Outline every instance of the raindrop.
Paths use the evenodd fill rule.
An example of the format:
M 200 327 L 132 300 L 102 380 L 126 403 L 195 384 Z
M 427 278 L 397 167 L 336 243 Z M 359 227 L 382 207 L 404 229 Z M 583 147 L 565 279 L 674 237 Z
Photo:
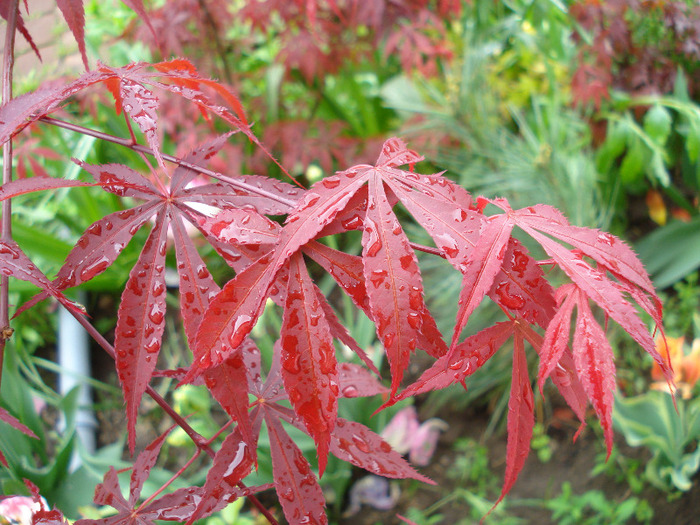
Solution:
M 379 287 L 386 279 L 388 275 L 387 271 L 379 269 L 377 270 L 373 270 L 370 277 L 370 281 L 373 285 L 375 289 Z
M 342 221 L 341 222 L 342 227 L 346 230 L 353 230 L 358 229 L 362 226 L 363 222 L 359 215 L 354 215 L 350 218 Z
M 414 262 L 411 254 L 410 254 L 403 256 L 400 258 L 400 262 L 402 269 L 407 270 L 412 267 Z
M 229 338 L 229 342 L 232 348 L 237 348 L 243 341 L 243 339 L 247 336 L 251 329 L 253 324 L 251 317 L 246 315 L 241 315 L 237 317 L 234 325 L 234 329 L 232 333 Z
M 410 326 L 415 329 L 418 330 L 420 329 L 422 324 L 422 320 L 419 314 L 415 312 L 410 312 L 407 317 L 407 321 Z
M 278 495 L 282 498 L 292 503 L 295 499 L 294 491 L 290 488 L 288 488 L 284 490 Z
M 288 372 L 292 374 L 297 374 L 301 372 L 300 358 L 301 358 L 300 354 L 295 354 L 292 356 L 286 355 L 282 362 L 283 368 Z M 285 336 L 285 343 L 288 339 L 294 336 Z
M 600 232 L 597 237 L 597 241 L 598 243 L 605 244 L 609 246 L 613 246 L 615 242 L 615 238 L 612 234 L 605 232 Z
M 358 389 L 354 386 L 350 385 L 342 389 L 342 396 L 346 398 L 353 398 L 358 397 L 359 393 Z M 341 425 L 340 425 L 340 421 L 338 421 L 336 426 L 343 426 Z
M 154 354 L 152 353 L 157 353 L 160 349 L 160 343 L 158 339 L 156 338 L 152 338 L 144 347 L 147 353 Z
M 103 256 L 103 257 L 92 263 L 83 268 L 80 272 L 80 277 L 82 281 L 87 281 L 91 279 L 97 275 L 102 272 L 109 266 L 110 262 L 107 257 Z
M 385 347 L 391 347 L 395 339 L 395 334 L 393 333 L 389 333 L 383 338 L 383 342 Z
M 154 304 L 148 314 L 149 319 L 155 324 L 157 325 L 161 324 L 164 318 L 164 312 L 158 304 Z
M 525 299 L 521 295 L 517 294 L 511 294 L 509 290 L 511 284 L 507 282 L 501 282 L 496 289 L 496 293 L 499 298 L 501 303 L 508 308 L 515 310 L 521 309 L 525 304 Z
M 128 209 L 118 213 L 118 218 L 122 220 L 126 220 L 130 218 L 135 214 L 135 210 L 133 209 Z
M 371 450 L 370 446 L 368 444 L 365 439 L 357 435 L 353 435 L 352 438 L 353 442 L 357 448 L 361 451 L 365 453 L 369 453 Z
M 464 359 L 460 359 L 449 364 L 448 368 L 452 370 L 460 370 L 463 366 L 465 361 Z
M 160 296 L 165 290 L 165 285 L 163 282 L 157 281 L 153 284 L 152 290 L 152 294 L 155 298 L 156 297 Z
M 97 236 L 101 235 L 102 231 L 102 226 L 98 223 L 93 223 L 86 231 L 86 233 L 89 233 Z
M 335 176 L 334 176 L 322 180 L 322 184 L 325 188 L 329 189 L 333 189 L 339 186 L 340 182 L 340 181 L 339 177 Z
M 297 403 L 302 399 L 302 395 L 300 391 L 295 389 L 293 390 L 292 390 L 288 393 L 290 401 L 293 403 Z
M 319 364 L 321 373 L 326 375 L 336 373 L 335 361 L 333 358 L 332 349 L 329 347 L 324 347 L 321 353 L 320 358 Z
M 524 253 L 520 251 L 514 251 L 512 261 L 512 267 L 513 271 L 517 273 L 519 277 L 523 277 L 524 273 L 527 268 L 528 260 L 528 256 Z

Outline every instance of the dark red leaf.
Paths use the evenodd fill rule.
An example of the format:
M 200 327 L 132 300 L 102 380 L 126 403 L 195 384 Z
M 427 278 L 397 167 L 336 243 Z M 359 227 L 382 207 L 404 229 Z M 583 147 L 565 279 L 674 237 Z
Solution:
M 103 481 L 96 486 L 93 502 L 98 505 L 108 505 L 114 508 L 122 515 L 130 513 L 132 509 L 127 501 L 123 497 L 119 484 L 119 480 L 114 467 L 110 467 L 104 476 Z
M 455 383 L 463 383 L 466 377 L 472 374 L 484 364 L 504 343 L 513 332 L 514 326 L 513 321 L 498 323 L 497 324 L 469 337 L 455 347 L 453 352 L 440 358 L 427 370 L 421 376 L 417 381 L 405 389 L 394 401 L 403 399 L 433 390 L 441 389 Z
M 581 422 L 581 426 L 574 436 L 574 442 L 586 426 L 585 413 L 588 403 L 587 396 L 579 379 L 573 359 L 573 355 L 570 348 L 566 346 L 559 360 L 550 377 L 562 396 Z M 516 327 L 537 352 L 541 354 L 544 343 L 544 338 L 533 330 L 530 326 L 522 322 L 518 322 Z
M 432 355 L 443 353 L 444 345 L 440 336 L 436 339 L 428 340 L 422 336 L 435 322 L 424 303 L 422 283 L 416 257 L 400 224 L 389 204 L 379 170 L 372 172 L 369 180 L 368 203 L 362 240 L 365 283 L 370 303 L 371 317 L 375 322 L 378 337 L 384 346 L 391 369 L 391 392 L 394 396 L 410 359 L 410 354 L 421 343 L 429 344 L 422 348 Z
M 560 299 L 560 304 L 559 308 L 547 327 L 541 349 L 540 354 L 540 362 L 538 376 L 538 384 L 541 394 L 544 383 L 558 364 L 569 344 L 571 325 L 571 318 L 576 300 L 575 286 L 570 284 L 564 285 L 557 291 L 557 295 Z
M 58 288 L 54 286 L 32 262 L 14 241 L 0 241 L 0 271 L 3 275 L 12 277 L 29 282 L 43 290 L 47 293 L 55 298 L 65 307 L 69 310 L 83 315 L 85 312 L 83 307 L 65 297 Z
M 145 22 L 148 27 L 156 40 L 159 40 L 156 32 L 151 23 L 150 18 L 144 8 L 142 0 L 122 0 L 122 2 L 135 12 L 138 16 L 139 20 Z
M 569 244 L 597 262 L 616 276 L 632 283 L 646 292 L 654 299 L 656 306 L 660 309 L 660 302 L 656 294 L 655 289 L 648 275 L 641 262 L 633 251 L 620 239 L 609 233 L 598 230 L 573 226 L 569 225 L 564 217 L 552 212 L 546 214 L 548 206 L 543 205 L 535 205 L 533 213 L 530 209 L 518 210 L 518 220 L 539 231 L 552 236 Z
M 379 376 L 379 372 L 371 359 L 355 340 L 344 325 L 340 321 L 330 305 L 326 300 L 321 290 L 316 287 L 316 292 L 328 323 L 332 337 L 337 339 L 350 349 L 356 353 L 360 359 L 364 362 L 368 369 Z
M 95 179 L 105 190 L 120 196 L 134 197 L 146 200 L 150 200 L 162 194 L 151 182 L 142 175 L 134 170 L 124 165 L 116 164 L 91 165 L 80 161 L 76 161 L 78 165 L 90 173 Z
M 377 377 L 360 365 L 346 362 L 338 363 L 338 378 L 341 396 L 346 398 L 365 397 L 388 393 L 390 390 L 380 383 Z
M 233 208 L 224 210 L 213 217 L 204 219 L 200 225 L 224 242 L 239 245 L 275 245 L 279 238 L 279 225 L 253 210 Z
M 616 283 L 610 280 L 601 269 L 592 267 L 579 255 L 572 252 L 550 238 L 538 232 L 525 223 L 517 222 L 525 231 L 536 240 L 573 281 L 583 293 L 597 304 L 654 358 L 666 375 L 667 379 L 672 382 L 672 373 L 667 364 L 656 350 L 654 341 L 633 305 L 626 300 Z
M 67 24 L 73 34 L 78 46 L 83 62 L 85 69 L 89 71 L 89 67 L 85 45 L 84 30 L 85 22 L 83 0 L 57 0 L 57 6 L 60 9 Z
M 255 454 L 254 448 L 256 443 L 252 431 L 248 410 L 249 405 L 248 396 L 248 364 L 244 358 L 244 354 L 257 349 L 251 339 L 246 339 L 241 347 L 236 350 L 231 356 L 218 366 L 208 369 L 204 374 L 205 383 L 213 396 L 230 416 L 238 423 L 237 429 L 245 443 L 250 447 L 250 453 Z
M 237 484 L 250 473 L 255 457 L 254 448 L 256 444 L 250 444 L 243 440 L 240 432 L 236 429 L 228 435 L 214 457 L 212 466 L 208 470 L 205 483 L 202 491 L 203 497 L 186 523 L 190 524 L 209 514 L 223 503 L 232 501 L 238 497 Z
M 15 197 L 24 194 L 39 191 L 55 189 L 67 187 L 94 186 L 96 184 L 76 180 L 52 178 L 48 177 L 32 177 L 11 181 L 0 186 L 0 201 Z
M 357 307 L 370 316 L 369 304 L 363 272 L 362 258 L 332 249 L 325 245 L 315 241 L 307 244 L 303 249 L 304 253 L 316 261 L 329 273 L 352 300 Z
M 265 416 L 269 435 L 275 487 L 286 518 L 291 523 L 303 523 L 311 525 L 324 524 L 329 523 L 325 512 L 325 501 L 321 488 L 308 463 L 299 449 L 286 432 L 277 418 Z
M 30 45 L 32 49 L 40 60 L 42 60 L 39 50 L 33 40 L 27 29 L 23 19 L 19 10 L 19 3 L 17 4 L 16 23 L 16 27 Z M 10 11 L 11 2 L 0 2 L 0 15 L 3 19 L 8 20 Z
M 93 223 L 81 236 L 67 257 L 66 261 L 57 274 L 55 282 L 59 290 L 77 286 L 92 279 L 106 270 L 117 258 L 134 235 L 153 215 L 157 206 L 157 202 L 150 202 L 133 208 L 112 213 Z
M 217 183 L 208 184 L 180 190 L 174 196 L 184 202 L 197 202 L 221 208 L 248 208 L 253 207 L 259 214 L 277 215 L 289 213 L 301 198 L 302 190 L 285 183 L 264 177 L 252 175 L 243 175 L 235 177 L 219 175 L 222 181 Z
M 492 287 L 496 276 L 501 270 L 514 222 L 507 214 L 490 217 L 485 224 L 475 247 L 469 256 L 465 266 L 459 301 L 459 309 L 453 335 L 451 350 L 457 345 L 459 337 L 471 314 Z M 509 307 L 524 306 L 526 299 L 516 294 L 515 290 L 511 290 L 509 295 L 510 303 Z
M 606 337 L 604 332 L 595 320 L 588 304 L 588 298 L 582 293 L 578 291 L 577 304 L 578 313 L 573 344 L 573 356 L 579 378 L 594 408 L 603 428 L 607 449 L 607 456 L 610 456 L 613 442 L 612 411 L 614 402 L 615 380 L 615 367 L 613 359 L 613 351 Z
M 196 335 L 202 319 L 212 297 L 220 291 L 219 287 L 214 281 L 200 255 L 189 236 L 181 217 L 178 213 L 171 213 L 171 229 L 173 234 L 179 279 L 180 307 L 185 331 L 190 348 L 194 348 Z
M 157 116 L 156 111 L 159 105 L 158 99 L 153 92 L 146 88 L 141 84 L 128 78 L 122 78 L 120 84 L 120 97 L 123 110 L 134 120 L 145 137 L 151 149 L 155 155 L 159 165 L 165 170 L 165 165 L 160 150 L 160 141 L 157 130 Z
M 263 256 L 251 264 L 224 287 L 220 293 L 214 298 L 202 324 L 207 329 L 198 331 L 195 353 L 196 361 L 189 378 L 194 377 L 203 370 L 218 363 L 247 336 L 261 313 L 273 282 L 286 260 L 304 244 L 315 237 L 344 207 L 353 194 L 366 180 L 369 167 L 361 169 L 362 173 L 351 169 L 332 178 L 324 179 L 312 187 L 298 206 L 289 216 L 280 236 L 279 242 L 274 252 Z
M 400 181 L 387 181 L 391 188 L 407 209 L 433 239 L 437 248 L 443 252 L 446 258 L 456 269 L 463 272 L 469 254 L 477 242 L 484 217 L 469 208 L 472 200 L 464 190 L 438 175 L 429 176 L 403 172 Z
M 31 437 L 35 439 L 39 439 L 34 433 L 34 432 L 18 420 L 13 416 L 6 410 L 0 406 L 0 421 L 3 421 L 26 435 Z
M 378 435 L 359 423 L 338 418 L 331 445 L 331 451 L 336 457 L 380 476 L 391 478 L 410 478 L 434 485 L 433 481 L 415 471 L 406 460 Z
M 510 237 L 501 270 L 496 276 L 492 287 L 488 293 L 489 297 L 503 308 L 511 310 L 530 323 L 537 324 L 545 329 L 556 310 L 555 293 L 539 265 L 529 254 L 527 249 L 517 239 Z
M 137 503 L 142 489 L 145 482 L 148 478 L 151 470 L 155 464 L 162 446 L 170 431 L 169 429 L 150 443 L 138 456 L 133 466 L 130 481 L 129 503 L 132 507 Z
M 319 462 L 319 476 L 323 473 L 326 464 L 331 432 L 334 428 L 337 412 L 337 399 L 339 392 L 336 357 L 330 330 L 319 302 L 323 299 L 317 295 L 306 269 L 302 255 L 298 253 L 290 258 L 290 273 L 281 332 L 282 352 L 281 356 L 282 376 L 286 391 L 294 409 L 304 422 L 309 434 L 313 437 L 317 447 Z
M 188 184 L 196 177 L 201 176 L 198 172 L 193 170 L 188 166 L 195 166 L 202 167 L 206 166 L 206 162 L 219 152 L 226 142 L 236 131 L 232 131 L 218 136 L 213 139 L 206 142 L 193 150 L 184 157 L 173 173 L 171 178 L 170 189 L 172 195 L 176 195 L 181 188 L 186 188 Z
M 491 510 L 497 505 L 511 489 L 524 465 L 525 461 L 528 457 L 534 424 L 534 401 L 527 368 L 527 362 L 524 349 L 522 334 L 517 330 L 514 335 L 513 376 L 508 407 L 507 430 L 506 470 L 504 482 L 501 494 Z
M 130 273 L 120 304 L 115 335 L 116 367 L 125 397 L 129 446 L 133 453 L 135 443 L 135 426 L 140 400 L 147 387 L 156 364 L 161 345 L 166 309 L 166 287 L 164 273 L 167 234 L 168 228 L 167 216 L 163 208 L 157 216 L 154 228 L 146 242 L 138 261 Z

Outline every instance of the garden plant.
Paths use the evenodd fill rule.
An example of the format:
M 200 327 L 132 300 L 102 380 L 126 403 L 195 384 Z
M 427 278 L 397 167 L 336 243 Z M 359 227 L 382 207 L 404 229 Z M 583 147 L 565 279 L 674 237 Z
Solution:
M 364 424 L 339 416 L 339 405 L 347 398 L 382 395 L 382 410 L 420 394 L 463 384 L 499 351 L 512 353 L 505 476 L 497 505 L 513 487 L 529 453 L 535 420 L 535 379 L 541 396 L 548 378 L 584 428 L 589 405 L 601 424 L 608 457 L 612 448 L 616 369 L 606 331 L 611 319 L 653 358 L 671 389 L 674 374 L 653 339 L 655 330 L 662 334 L 662 304 L 640 260 L 623 240 L 602 230 L 572 225 L 558 209 L 538 203 L 515 209 L 503 198 L 476 197 L 441 173 L 431 173 L 422 156 L 401 138 L 389 137 L 377 144 L 373 161 L 349 166 L 307 185 L 309 177 L 295 177 L 293 163 L 275 159 L 266 140 L 231 87 L 201 74 L 186 57 L 114 66 L 99 62 L 91 70 L 85 46 L 82 0 L 57 0 L 79 47 L 86 71 L 75 79 L 52 82 L 14 98 L 12 94 L 15 33 L 32 43 L 18 0 L 0 4 L 5 24 L 0 141 L 3 145 L 2 232 L 0 243 L 0 360 L 14 342 L 13 318 L 29 314 L 46 298 L 67 309 L 114 362 L 125 405 L 128 449 L 132 457 L 126 497 L 117 474 L 130 470 L 110 467 L 95 490 L 94 503 L 115 508 L 115 515 L 76 523 L 151 523 L 160 520 L 190 523 L 212 515 L 234 501 L 245 497 L 272 523 L 278 522 L 255 495 L 273 488 L 289 523 L 328 523 L 320 481 L 332 456 L 379 476 L 432 482 Z M 358 49 L 372 44 L 357 27 L 391 27 L 383 17 L 414 18 L 394 32 L 369 31 L 372 38 L 387 38 L 386 53 L 401 49 L 401 66 L 429 72 L 446 52 L 420 31 L 461 11 L 460 1 L 397 3 L 376 1 L 386 9 L 366 13 L 368 3 L 336 0 L 268 1 L 267 8 L 297 15 L 298 29 L 283 37 L 297 39 L 286 51 L 288 60 L 296 59 L 304 86 L 313 90 L 318 66 L 330 70 L 347 43 L 328 40 L 318 56 L 309 55 L 319 41 L 333 34 L 329 24 L 355 25 Z M 122 207 L 92 221 L 71 248 L 55 275 L 47 276 L 32 257 L 32 246 L 20 247 L 13 237 L 11 203 L 41 192 L 84 190 L 116 195 Z M 38 130 L 55 128 L 122 148 L 124 160 L 97 164 L 66 158 L 61 161 L 80 177 L 50 176 L 35 168 L 32 176 L 15 176 L 14 144 L 19 148 Z M 121 293 L 113 340 L 98 331 L 85 308 L 66 295 L 107 271 L 144 230 L 148 231 Z M 170 431 L 137 450 L 138 409 L 145 395 L 152 398 L 193 443 L 173 476 L 144 498 L 142 492 Z M 448 332 L 442 334 L 426 302 L 417 252 L 447 261 L 461 281 L 456 319 Z M 203 385 L 229 416 L 211 435 L 201 435 L 172 405 L 172 390 L 189 385 Z M 190 151 L 175 154 L 165 150 L 182 136 L 168 137 L 163 112 L 173 99 L 183 115 L 202 114 L 210 136 L 188 136 Z M 165 368 L 160 358 L 167 321 L 171 315 L 182 324 L 192 359 Z M 82 96 L 94 91 L 111 100 L 127 131 L 121 135 L 103 130 Z M 383 371 L 354 338 L 346 319 L 364 315 L 372 323 L 387 365 Z M 281 312 L 281 325 L 271 358 L 263 357 L 256 341 L 255 326 L 269 309 Z M 216 163 L 218 154 L 233 143 L 248 150 L 268 174 L 242 172 L 236 163 Z M 491 301 L 500 308 L 502 320 L 465 338 L 467 324 L 480 303 Z M 269 443 L 273 482 L 259 485 L 247 481 L 260 462 L 259 447 L 264 434 Z M 236 274 L 220 287 L 200 253 L 215 250 Z M 33 284 L 39 291 L 22 305 L 9 306 L 9 281 L 16 279 Z M 343 157 L 344 137 L 317 137 L 313 147 L 326 146 L 328 166 Z M 0 408 L 3 432 L 35 433 L 8 408 Z M 412 357 L 420 350 L 434 360 L 416 380 L 404 382 Z M 140 0 L 126 0 L 157 42 L 159 18 L 150 19 Z M 200 484 L 183 484 L 192 465 L 198 464 L 208 455 L 207 475 Z M 66 523 L 60 508 L 35 512 L 35 523 Z M 316 454 L 310 463 L 294 439 L 303 433 L 313 440 Z M 177 303 L 168 301 L 167 269 L 176 270 Z M 246 16 L 261 25 L 264 4 L 252 1 Z M 528 373 L 528 357 L 539 359 L 536 379 Z M 430 243 L 416 242 L 416 225 L 423 229 Z M 153 386 L 168 379 L 174 387 L 165 393 Z M 0 454 L 0 461 L 8 469 L 13 459 Z M 320 289 L 328 274 L 336 285 Z M 540 259 L 526 245 L 546 254 Z M 27 483 L 37 500 L 40 490 Z

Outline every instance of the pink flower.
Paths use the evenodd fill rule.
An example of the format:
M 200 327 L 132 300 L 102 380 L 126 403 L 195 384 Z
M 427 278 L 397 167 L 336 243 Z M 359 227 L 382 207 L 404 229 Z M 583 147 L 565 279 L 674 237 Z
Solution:
M 409 406 L 396 413 L 383 430 L 380 435 L 395 451 L 402 455 L 408 453 L 412 445 L 412 440 L 419 427 L 419 423 L 416 411 L 413 406 Z
M 409 461 L 418 466 L 424 466 L 428 465 L 435 451 L 440 432 L 446 430 L 448 425 L 444 421 L 434 418 L 428 420 L 421 425 L 418 420 L 416 411 L 413 406 L 409 406 L 396 413 L 381 433 L 381 437 L 397 452 L 403 454 L 409 453 Z
M 0 525 L 31 525 L 34 513 L 40 510 L 49 510 L 46 502 L 42 497 L 41 502 L 35 502 L 31 497 L 19 496 L 11 496 L 0 501 Z
M 422 424 L 414 435 L 409 453 L 409 458 L 410 462 L 417 466 L 427 466 L 434 454 L 441 431 L 447 430 L 448 426 L 445 421 L 435 418 L 431 418 Z

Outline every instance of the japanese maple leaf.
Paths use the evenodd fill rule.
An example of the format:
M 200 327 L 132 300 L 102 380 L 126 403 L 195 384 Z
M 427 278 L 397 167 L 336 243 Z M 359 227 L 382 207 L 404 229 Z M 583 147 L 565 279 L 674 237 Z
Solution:
M 592 300 L 603 309 L 606 314 L 620 325 L 659 365 L 671 383 L 672 373 L 662 357 L 658 354 L 653 339 L 634 306 L 625 297 L 625 293 L 634 299 L 659 323 L 661 319 L 661 303 L 647 274 L 634 252 L 621 240 L 611 234 L 589 229 L 571 226 L 562 214 L 550 206 L 538 205 L 513 212 L 503 205 L 505 210 L 514 217 L 515 223 L 536 240 L 586 297 Z M 583 256 L 593 259 L 597 266 L 590 265 Z M 573 246 L 574 250 L 564 247 L 558 240 Z
M 154 182 L 126 166 L 115 164 L 97 165 L 79 164 L 95 178 L 95 184 L 116 195 L 129 197 L 142 202 L 132 208 L 110 214 L 92 224 L 78 240 L 53 282 L 37 283 L 48 290 L 33 300 L 38 300 L 50 293 L 65 302 L 60 291 L 89 281 L 106 270 L 111 265 L 140 228 L 154 218 L 153 227 L 136 265 L 131 272 L 121 299 L 115 336 L 116 366 L 125 396 L 130 448 L 134 445 L 136 416 L 140 400 L 155 369 L 163 332 L 166 308 L 164 271 L 168 229 L 172 229 L 182 298 L 180 305 L 187 336 L 192 343 L 211 296 L 220 291 L 184 227 L 186 222 L 198 227 L 202 217 L 196 206 L 202 204 L 219 209 L 241 206 L 258 206 L 265 212 L 275 213 L 288 209 L 295 201 L 296 191 L 287 184 L 255 176 L 221 177 L 228 180 L 191 188 L 186 185 L 193 175 L 186 165 L 201 166 L 224 144 L 221 137 L 199 147 L 183 159 L 183 165 L 176 169 L 171 180 L 171 188 L 166 188 L 158 181 Z M 34 178 L 12 183 L 3 198 L 25 191 L 70 185 L 59 179 L 42 180 Z M 34 266 L 27 263 L 21 271 L 15 271 L 20 278 L 29 278 L 26 274 Z
M 290 522 L 327 523 L 323 493 L 308 461 L 289 435 L 282 422 L 290 424 L 306 433 L 310 433 L 302 419 L 281 403 L 288 399 L 283 384 L 284 364 L 282 360 L 281 344 L 278 340 L 272 364 L 265 380 L 262 380 L 259 351 L 252 345 L 246 345 L 245 355 L 250 391 L 258 398 L 251 412 L 252 427 L 258 432 L 263 421 L 267 424 L 273 467 L 274 484 L 286 518 Z M 407 461 L 379 436 L 361 424 L 338 418 L 330 434 L 329 450 L 335 456 L 378 475 L 395 478 L 412 478 L 429 483 L 433 482 L 414 470 Z M 385 388 L 363 368 L 346 364 L 339 366 L 338 383 L 339 397 L 356 397 L 386 392 Z M 236 447 L 242 448 L 241 440 Z
M 117 113 L 124 111 L 130 116 L 144 134 L 149 145 L 162 167 L 164 167 L 158 134 L 157 121 L 158 98 L 150 88 L 155 88 L 173 93 L 195 103 L 206 117 L 209 112 L 217 115 L 238 130 L 242 131 L 253 142 L 260 144 L 248 127 L 244 111 L 236 95 L 228 88 L 214 81 L 201 77 L 189 60 L 177 59 L 153 64 L 133 63 L 120 68 L 113 68 L 99 63 L 97 69 L 87 72 L 74 81 L 62 86 L 42 89 L 16 97 L 0 107 L 0 144 L 4 143 L 31 123 L 47 115 L 59 107 L 70 97 L 80 91 L 96 84 L 104 84 L 114 97 Z M 228 107 L 219 105 L 212 101 L 207 91 L 215 93 Z
M 417 163 L 421 158 L 396 138 L 386 142 L 375 166 L 360 165 L 322 180 L 310 188 L 289 216 L 279 235 L 279 240 L 273 252 L 267 253 L 247 267 L 225 286 L 211 304 L 198 334 L 195 355 L 199 356 L 195 365 L 202 370 L 217 364 L 248 335 L 261 313 L 276 277 L 292 256 L 315 238 L 331 230 L 335 220 L 344 221 L 349 220 L 343 214 L 350 204 L 357 205 L 356 196 L 367 186 L 366 208 L 361 211 L 361 227 L 363 231 L 363 279 L 368 298 L 370 315 L 377 327 L 377 334 L 385 345 L 392 371 L 392 392 L 396 391 L 411 351 L 418 347 L 437 357 L 446 352 L 446 347 L 425 304 L 416 258 L 408 240 L 391 208 L 396 199 L 392 191 L 392 185 L 411 186 L 415 178 L 412 173 L 397 169 L 399 165 Z M 457 212 L 459 206 L 453 202 L 452 206 Z M 447 184 L 435 181 L 435 186 Z
M 151 443 L 137 457 L 131 472 L 128 500 L 123 497 L 116 471 L 111 467 L 95 490 L 94 502 L 98 505 L 109 505 L 117 510 L 117 514 L 109 517 L 95 520 L 89 519 L 78 520 L 75 525 L 153 525 L 159 520 L 183 522 L 197 511 L 200 517 L 204 517 L 224 507 L 230 501 L 250 494 L 261 488 L 240 488 L 230 485 L 221 487 L 216 491 L 217 499 L 213 500 L 211 487 L 204 486 L 210 490 L 209 494 L 199 487 L 182 488 L 153 500 L 149 499 L 138 505 L 143 486 L 156 462 L 161 448 L 167 436 L 167 431 Z M 225 443 L 215 457 L 214 464 L 210 472 L 219 472 L 225 462 L 230 462 L 229 454 L 229 445 Z M 243 465 L 237 472 L 234 466 L 224 466 L 231 471 L 226 479 L 234 484 L 235 471 L 242 476 L 248 473 Z M 242 459 L 238 458 L 237 467 L 243 463 Z

